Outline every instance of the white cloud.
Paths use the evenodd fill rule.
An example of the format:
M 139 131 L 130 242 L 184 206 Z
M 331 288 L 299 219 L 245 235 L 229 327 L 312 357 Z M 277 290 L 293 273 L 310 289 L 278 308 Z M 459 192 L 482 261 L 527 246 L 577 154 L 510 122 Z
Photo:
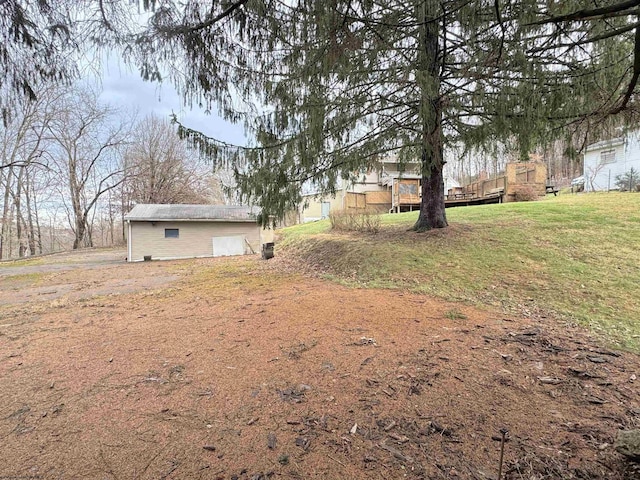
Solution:
M 177 115 L 179 120 L 187 127 L 200 131 L 208 136 L 239 145 L 246 144 L 246 138 L 242 127 L 228 122 L 221 118 L 215 113 L 208 114 L 199 109 L 186 107 L 170 82 L 156 83 L 143 81 L 138 73 L 119 63 L 118 59 L 113 57 L 103 62 L 100 78 L 102 88 L 101 101 L 136 112 L 141 118 L 152 113 L 158 116 L 168 118 L 173 112 Z

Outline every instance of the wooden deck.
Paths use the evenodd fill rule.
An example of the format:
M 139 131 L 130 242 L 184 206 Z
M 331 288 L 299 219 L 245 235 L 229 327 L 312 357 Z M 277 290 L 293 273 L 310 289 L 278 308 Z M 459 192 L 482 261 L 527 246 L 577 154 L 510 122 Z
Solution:
M 445 208 L 464 206 L 489 204 L 502 203 L 504 194 L 500 192 L 489 194 L 483 197 L 479 197 L 471 193 L 460 193 L 452 195 L 445 195 Z M 403 212 L 416 211 L 420 209 L 420 205 L 419 201 L 414 203 L 403 203 L 393 208 L 394 212 Z
M 468 194 L 461 194 L 447 195 L 445 199 L 445 206 L 446 208 L 462 206 L 478 205 L 502 203 L 503 197 L 503 193 L 498 193 L 492 194 L 481 197 L 466 193 Z

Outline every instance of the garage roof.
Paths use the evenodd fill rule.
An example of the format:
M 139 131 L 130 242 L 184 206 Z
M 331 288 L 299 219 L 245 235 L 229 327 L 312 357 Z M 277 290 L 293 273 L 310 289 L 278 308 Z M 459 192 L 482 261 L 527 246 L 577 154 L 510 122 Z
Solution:
M 125 217 L 126 220 L 133 221 L 222 221 L 245 222 L 256 222 L 256 218 L 260 211 L 259 207 L 212 205 L 165 204 L 138 204 Z

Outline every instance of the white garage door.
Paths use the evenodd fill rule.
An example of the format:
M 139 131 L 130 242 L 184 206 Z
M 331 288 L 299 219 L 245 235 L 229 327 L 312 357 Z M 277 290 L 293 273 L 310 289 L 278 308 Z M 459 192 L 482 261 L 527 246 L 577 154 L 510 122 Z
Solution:
M 224 237 L 212 237 L 213 249 L 213 257 L 225 256 L 242 255 L 245 253 L 245 236 L 228 236 Z

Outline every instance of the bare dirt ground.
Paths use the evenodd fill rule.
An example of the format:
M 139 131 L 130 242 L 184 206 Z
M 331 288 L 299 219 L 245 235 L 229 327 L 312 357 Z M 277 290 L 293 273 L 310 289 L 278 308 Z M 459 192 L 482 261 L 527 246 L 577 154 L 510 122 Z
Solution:
M 21 303 L 48 301 L 64 297 L 65 301 L 86 299 L 97 296 L 134 292 L 142 289 L 158 287 L 172 282 L 178 279 L 178 275 L 156 271 L 154 275 L 148 275 L 148 271 L 126 263 L 126 251 L 122 249 L 97 249 L 64 253 L 35 258 L 26 262 L 4 262 L 0 264 L 0 306 Z
M 623 460 L 611 446 L 618 429 L 640 427 L 639 356 L 608 349 L 579 327 L 560 324 L 552 318 L 516 318 L 399 291 L 351 289 L 321 280 L 287 273 L 277 258 L 269 262 L 246 258 L 128 264 L 87 260 L 92 268 L 55 269 L 4 274 L 0 284 L 0 478 L 184 479 L 353 478 L 497 479 L 499 467 L 501 429 L 507 430 L 502 471 L 505 479 L 640 479 L 637 469 Z

